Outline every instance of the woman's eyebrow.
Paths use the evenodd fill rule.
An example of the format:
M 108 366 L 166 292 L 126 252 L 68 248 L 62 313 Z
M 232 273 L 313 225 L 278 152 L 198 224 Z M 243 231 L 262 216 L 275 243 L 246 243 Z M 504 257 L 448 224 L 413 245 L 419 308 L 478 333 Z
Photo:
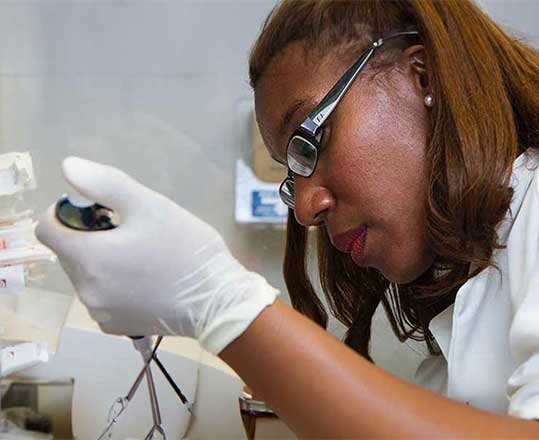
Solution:
M 280 133 L 286 133 L 289 125 L 297 111 L 302 108 L 305 104 L 310 102 L 314 100 L 314 98 L 310 96 L 303 99 L 297 100 L 293 102 L 283 116 L 280 128 Z

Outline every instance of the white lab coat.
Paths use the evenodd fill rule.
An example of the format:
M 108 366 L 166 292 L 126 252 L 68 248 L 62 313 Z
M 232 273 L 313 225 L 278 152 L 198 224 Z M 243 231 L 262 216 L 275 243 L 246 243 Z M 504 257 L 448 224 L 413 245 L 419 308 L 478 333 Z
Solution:
M 530 151 L 518 157 L 513 166 L 511 184 L 515 191 L 509 211 L 498 229 L 499 239 L 508 247 L 495 251 L 493 258 L 501 273 L 495 267 L 489 267 L 467 282 L 459 289 L 454 304 L 433 319 L 429 327 L 442 351 L 444 356 L 430 357 L 421 363 L 416 373 L 416 383 L 448 397 L 488 411 L 529 419 L 539 419 L 539 186 L 538 153 Z

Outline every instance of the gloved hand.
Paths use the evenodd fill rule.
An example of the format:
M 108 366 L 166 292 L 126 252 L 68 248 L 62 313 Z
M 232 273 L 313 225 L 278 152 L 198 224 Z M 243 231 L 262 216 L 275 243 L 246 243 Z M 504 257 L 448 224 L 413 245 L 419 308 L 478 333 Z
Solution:
M 37 239 L 57 253 L 61 263 L 90 314 L 105 332 L 124 335 L 177 335 L 195 338 L 210 352 L 218 353 L 243 332 L 265 307 L 273 303 L 279 293 L 259 274 L 248 271 L 232 256 L 223 240 L 214 228 L 160 194 L 142 185 L 118 169 L 79 158 L 70 157 L 64 160 L 62 167 L 65 178 L 82 196 L 114 210 L 119 214 L 121 224 L 116 229 L 90 232 L 73 230 L 64 226 L 56 219 L 53 205 L 39 221 L 36 231 Z

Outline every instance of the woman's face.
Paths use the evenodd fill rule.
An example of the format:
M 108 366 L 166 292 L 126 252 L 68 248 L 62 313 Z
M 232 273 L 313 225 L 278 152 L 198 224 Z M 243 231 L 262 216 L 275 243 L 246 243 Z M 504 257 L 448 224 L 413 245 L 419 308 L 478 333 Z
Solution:
M 428 130 L 428 110 L 423 101 L 427 92 L 421 85 L 411 63 L 406 63 L 406 67 L 390 72 L 391 82 L 383 75 L 373 81 L 361 73 L 324 125 L 321 153 L 315 173 L 309 178 L 295 177 L 295 218 L 304 226 L 325 226 L 333 244 L 342 251 L 350 252 L 356 264 L 376 268 L 389 280 L 400 283 L 410 282 L 426 271 L 434 261 L 426 234 L 424 153 Z M 255 90 L 255 101 L 257 118 L 264 141 L 273 157 L 284 163 L 286 146 L 291 134 L 303 121 L 349 66 L 331 54 L 314 62 L 309 62 L 309 55 L 301 43 L 293 43 L 272 60 Z

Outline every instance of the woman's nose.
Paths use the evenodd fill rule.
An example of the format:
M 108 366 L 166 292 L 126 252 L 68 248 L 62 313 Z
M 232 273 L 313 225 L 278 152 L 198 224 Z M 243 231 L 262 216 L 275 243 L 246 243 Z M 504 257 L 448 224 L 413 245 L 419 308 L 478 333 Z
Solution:
M 327 188 L 319 184 L 313 178 L 303 178 L 296 175 L 294 188 L 295 190 L 295 218 L 302 226 L 314 226 L 322 223 L 325 219 L 328 213 L 332 210 L 335 205 L 335 200 L 331 191 Z

